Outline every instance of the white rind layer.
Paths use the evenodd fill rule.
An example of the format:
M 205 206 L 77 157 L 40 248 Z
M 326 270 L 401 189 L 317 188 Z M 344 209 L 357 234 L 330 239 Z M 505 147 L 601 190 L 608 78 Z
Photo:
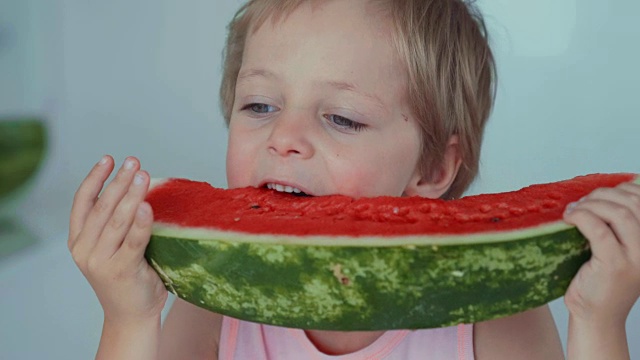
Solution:
M 570 229 L 575 227 L 562 221 L 557 221 L 525 229 L 496 232 L 477 233 L 464 235 L 416 235 L 394 236 L 361 236 L 305 235 L 301 236 L 270 234 L 257 234 L 192 227 L 183 227 L 165 223 L 155 222 L 153 228 L 153 235 L 159 236 L 202 241 L 216 241 L 272 244 L 295 245 L 332 246 L 357 247 L 385 247 L 402 246 L 406 247 L 421 246 L 448 246 L 474 244 L 498 243 L 512 241 L 551 234 Z

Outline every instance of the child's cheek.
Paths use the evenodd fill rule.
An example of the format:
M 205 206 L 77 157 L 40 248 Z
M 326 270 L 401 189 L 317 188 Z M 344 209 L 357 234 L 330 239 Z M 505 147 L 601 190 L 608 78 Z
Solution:
M 231 188 L 250 186 L 251 165 L 246 160 L 247 157 L 243 155 L 242 147 L 238 144 L 230 139 L 227 150 L 226 163 L 226 171 L 228 187 Z
M 336 168 L 336 172 L 333 177 L 334 182 L 338 188 L 337 194 L 338 193 L 358 198 L 363 197 L 369 197 L 378 195 L 382 195 L 385 193 L 378 188 L 380 173 L 367 168 L 350 163 L 343 166 Z

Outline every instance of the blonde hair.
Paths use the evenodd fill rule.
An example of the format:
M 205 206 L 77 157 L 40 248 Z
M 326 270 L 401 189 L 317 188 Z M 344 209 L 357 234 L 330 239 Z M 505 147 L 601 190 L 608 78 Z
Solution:
M 477 175 L 484 128 L 492 109 L 495 96 L 496 71 L 494 58 L 490 47 L 485 23 L 475 4 L 459 0 L 372 0 L 390 18 L 392 26 L 392 39 L 398 55 L 408 75 L 407 94 L 412 113 L 421 128 L 422 151 L 420 160 L 422 175 L 433 180 L 440 174 L 448 141 L 453 135 L 457 135 L 459 140 L 458 147 L 461 165 L 457 175 L 450 188 L 442 197 L 448 199 L 460 197 Z M 228 27 L 228 34 L 224 57 L 224 72 L 220 90 L 221 104 L 225 120 L 229 124 L 235 97 L 236 80 L 241 67 L 246 37 L 250 31 L 255 31 L 270 17 L 276 22 L 291 13 L 301 4 L 308 0 L 250 0 L 238 11 Z

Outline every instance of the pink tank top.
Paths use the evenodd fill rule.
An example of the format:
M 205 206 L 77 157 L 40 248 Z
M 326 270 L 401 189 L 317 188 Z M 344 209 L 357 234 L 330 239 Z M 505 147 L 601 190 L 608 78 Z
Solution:
M 325 354 L 319 351 L 306 335 L 304 330 L 278 327 L 248 322 L 224 316 L 223 321 L 219 352 L 219 360 L 370 360 L 378 359 L 391 360 L 409 360 L 414 359 L 437 360 L 474 360 L 473 345 L 473 325 L 461 325 L 445 328 L 418 330 L 399 330 L 387 331 L 369 346 L 354 353 L 334 356 Z

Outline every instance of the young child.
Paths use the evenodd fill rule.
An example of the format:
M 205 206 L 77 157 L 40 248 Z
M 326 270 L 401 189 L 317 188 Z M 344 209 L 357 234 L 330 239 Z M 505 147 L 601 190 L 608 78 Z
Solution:
M 360 197 L 383 195 L 459 198 L 476 175 L 483 129 L 493 103 L 495 77 L 494 64 L 482 19 L 472 6 L 459 0 L 253 0 L 243 7 L 230 25 L 221 95 L 225 119 L 229 125 L 227 175 L 229 188 L 275 184 L 289 186 L 314 196 L 338 194 Z M 97 357 L 103 359 L 423 359 L 563 359 L 560 341 L 547 305 L 506 318 L 448 328 L 412 331 L 338 332 L 280 328 L 240 321 L 209 312 L 177 299 L 161 328 L 161 314 L 168 292 L 143 257 L 153 222 L 152 208 L 144 200 L 150 179 L 136 158 L 128 158 L 113 181 L 100 193 L 115 164 L 107 155 L 91 171 L 76 193 L 70 219 L 69 247 L 75 261 L 92 286 L 104 310 L 104 326 Z M 594 253 L 572 282 L 564 299 L 570 314 L 568 357 L 574 359 L 628 359 L 625 319 L 640 294 L 640 186 L 625 184 L 613 189 L 599 189 L 567 209 L 565 220 L 577 226 L 589 240 Z

